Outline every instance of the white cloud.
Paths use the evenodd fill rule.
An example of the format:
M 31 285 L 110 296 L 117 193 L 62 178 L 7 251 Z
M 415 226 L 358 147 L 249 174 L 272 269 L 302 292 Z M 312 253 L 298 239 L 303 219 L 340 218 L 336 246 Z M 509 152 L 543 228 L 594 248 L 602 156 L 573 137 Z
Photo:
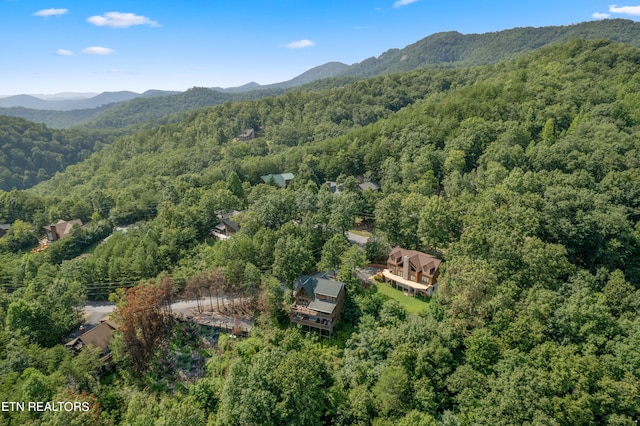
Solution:
M 608 19 L 610 16 L 610 14 L 605 13 L 601 13 L 597 12 L 595 13 L 593 13 L 592 17 L 596 19 Z
M 609 12 L 614 13 L 631 15 L 640 16 L 640 6 L 624 6 L 618 7 L 618 6 L 614 4 L 609 6 Z
M 291 49 L 298 49 L 310 47 L 314 46 L 316 44 L 312 41 L 307 39 L 301 39 L 303 40 L 295 41 L 284 45 L 282 46 Z
M 96 46 L 91 46 L 93 47 L 89 47 L 82 50 L 82 53 L 86 54 L 99 55 L 106 55 L 110 54 L 114 52 L 114 50 L 109 48 Z
M 105 26 L 115 28 L 125 28 L 137 25 L 148 25 L 154 27 L 159 26 L 158 22 L 154 21 L 147 17 L 133 14 L 133 13 L 108 12 L 103 15 L 90 16 L 86 21 L 97 26 Z
M 51 9 L 46 9 L 40 10 L 34 13 L 33 15 L 42 17 L 57 16 L 63 15 L 68 13 L 68 9 L 63 8 L 59 9 L 49 8 Z
M 419 0 L 398 0 L 394 3 L 393 7 L 395 8 L 399 8 L 403 6 L 405 6 L 418 1 Z
M 72 51 L 65 49 L 58 49 L 56 53 L 57 55 L 62 56 L 72 56 L 74 53 Z

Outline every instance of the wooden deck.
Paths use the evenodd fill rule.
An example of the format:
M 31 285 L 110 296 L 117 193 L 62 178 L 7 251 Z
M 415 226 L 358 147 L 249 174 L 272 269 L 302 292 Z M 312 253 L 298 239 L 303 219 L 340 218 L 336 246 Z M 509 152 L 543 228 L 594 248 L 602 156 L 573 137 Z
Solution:
M 308 327 L 309 330 L 313 328 L 319 330 L 322 336 L 327 336 L 321 332 L 326 330 L 330 335 L 332 334 L 334 325 L 331 319 L 328 315 L 302 307 L 293 305 L 291 308 L 290 313 L 290 322 L 298 324 Z
M 431 285 L 426 285 L 408 280 L 400 276 L 391 273 L 388 269 L 384 269 L 382 273 L 385 278 L 389 280 L 393 283 L 392 286 L 401 291 L 406 295 L 414 297 L 419 294 L 425 297 L 429 297 L 434 287 Z

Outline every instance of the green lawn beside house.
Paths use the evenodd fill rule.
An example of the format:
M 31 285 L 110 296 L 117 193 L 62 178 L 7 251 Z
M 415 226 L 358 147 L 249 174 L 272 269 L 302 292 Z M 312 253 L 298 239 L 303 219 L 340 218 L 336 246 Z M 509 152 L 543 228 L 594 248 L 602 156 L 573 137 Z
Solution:
M 389 283 L 374 282 L 378 292 L 387 296 L 394 300 L 398 301 L 405 309 L 408 313 L 417 314 L 423 311 L 427 308 L 430 298 L 424 299 L 420 297 L 413 297 L 404 295 L 402 291 L 392 288 Z

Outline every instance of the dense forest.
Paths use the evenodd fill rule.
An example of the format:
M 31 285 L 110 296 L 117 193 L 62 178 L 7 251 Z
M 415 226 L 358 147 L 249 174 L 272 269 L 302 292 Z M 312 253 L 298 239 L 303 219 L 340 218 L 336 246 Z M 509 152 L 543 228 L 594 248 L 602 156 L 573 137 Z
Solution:
M 0 192 L 0 222 L 13 225 L 0 240 L 0 318 L 1 398 L 5 401 L 82 401 L 91 404 L 88 412 L 0 412 L 1 422 L 19 424 L 243 425 L 247 424 L 500 425 L 634 425 L 640 415 L 640 48 L 604 40 L 572 40 L 492 65 L 391 74 L 269 97 L 221 104 L 184 114 L 183 118 L 124 136 L 31 189 Z M 356 272 L 370 262 L 384 262 L 395 245 L 432 253 L 443 259 L 440 286 L 432 299 L 408 301 L 385 294 L 382 284 L 363 285 Z M 341 323 L 329 340 L 304 332 L 288 320 L 292 284 L 299 275 L 332 269 L 347 286 Z M 113 346 L 113 369 L 104 371 L 94 350 L 74 356 L 60 344 L 80 320 L 78 312 L 88 298 L 115 301 L 114 319 L 120 324 Z M 211 328 L 171 319 L 166 304 L 177 298 L 202 298 L 211 306 L 233 309 L 230 299 L 241 300 L 256 320 L 249 337 L 213 336 Z M 43 251 L 33 252 L 44 225 L 79 218 L 88 225 Z M 238 209 L 239 232 L 223 242 L 210 238 L 219 214 Z M 296 175 L 288 189 L 260 182 L 261 175 L 288 172 Z M 349 243 L 344 234 L 358 225 L 372 232 L 364 248 Z M 356 175 L 380 183 L 381 192 L 356 190 Z M 257 138 L 243 142 L 236 137 L 246 128 L 254 129 Z M 343 191 L 335 196 L 324 183 L 337 180 Z
M 25 189 L 50 178 L 57 172 L 63 171 L 69 164 L 74 164 L 87 158 L 94 152 L 115 139 L 117 132 L 109 131 L 63 130 L 55 130 L 22 119 L 0 115 L 0 145 L 2 149 L 0 153 L 0 190 L 8 191 L 12 189 Z
M 81 109 L 69 111 L 45 110 L 20 107 L 14 107 L 4 108 L 0 107 L 0 115 L 18 117 L 34 122 L 44 124 L 48 127 L 55 129 L 61 129 L 68 128 L 88 120 L 113 107 L 114 105 L 108 104 L 100 107 L 88 109 Z

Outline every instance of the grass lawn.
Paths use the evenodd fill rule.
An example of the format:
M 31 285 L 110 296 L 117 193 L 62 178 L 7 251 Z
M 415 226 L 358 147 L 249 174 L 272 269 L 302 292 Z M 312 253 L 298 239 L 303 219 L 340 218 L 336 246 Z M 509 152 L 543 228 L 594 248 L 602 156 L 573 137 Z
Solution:
M 376 282 L 375 284 L 378 292 L 387 296 L 397 301 L 405 308 L 408 313 L 417 314 L 421 312 L 427 308 L 430 298 L 424 299 L 421 297 L 413 297 L 404 295 L 402 291 L 392 288 L 389 283 L 382 283 Z

